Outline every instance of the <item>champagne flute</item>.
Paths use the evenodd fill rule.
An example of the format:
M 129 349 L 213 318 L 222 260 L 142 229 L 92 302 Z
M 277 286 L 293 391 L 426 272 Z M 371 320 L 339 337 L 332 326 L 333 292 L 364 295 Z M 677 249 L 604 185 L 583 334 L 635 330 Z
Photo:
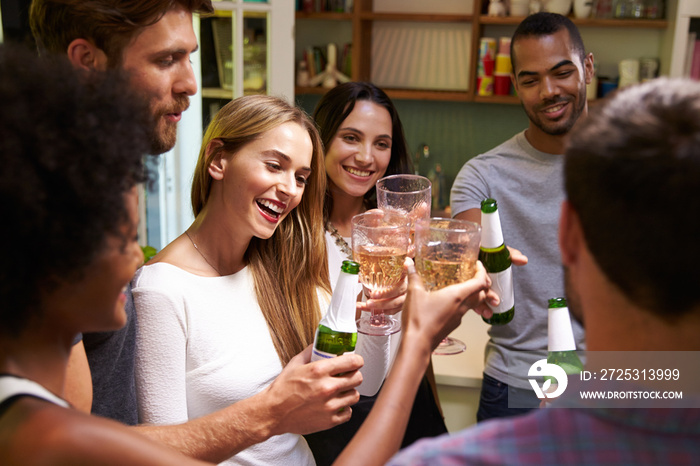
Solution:
M 481 227 L 476 223 L 462 220 L 442 218 L 420 219 L 416 225 L 415 243 L 416 247 L 416 269 L 421 276 L 427 290 L 436 290 L 454 284 L 463 282 L 475 276 L 481 235 Z M 438 346 L 433 353 L 437 355 L 448 355 L 462 353 L 466 348 L 465 343 L 457 339 L 446 337 Z
M 398 284 L 403 274 L 403 267 L 408 249 L 409 224 L 405 218 L 378 210 L 372 210 L 352 217 L 352 245 L 354 261 L 360 263 L 359 279 L 362 284 L 373 292 L 380 292 L 389 290 Z M 358 322 L 358 332 L 370 335 L 390 335 L 400 331 L 400 321 L 393 316 L 385 315 L 382 309 L 373 309 L 370 315 L 361 317 Z
M 409 257 L 414 257 L 414 240 L 415 223 L 418 219 L 430 217 L 431 199 L 431 181 L 425 177 L 416 175 L 399 174 L 385 177 L 378 180 L 376 184 L 377 202 L 378 209 L 388 212 L 397 213 L 406 217 L 410 223 Z

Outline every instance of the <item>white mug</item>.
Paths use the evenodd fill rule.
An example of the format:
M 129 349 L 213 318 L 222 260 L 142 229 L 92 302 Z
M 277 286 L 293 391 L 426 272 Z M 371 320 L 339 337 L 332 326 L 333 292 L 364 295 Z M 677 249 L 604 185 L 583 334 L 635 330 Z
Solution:
M 511 0 L 510 4 L 510 8 L 509 15 L 515 17 L 523 17 L 528 16 L 529 12 L 529 0 Z
M 574 4 L 573 8 L 575 17 L 581 19 L 590 17 L 593 4 L 593 0 L 574 0 Z
M 544 11 L 555 13 L 562 15 L 567 16 L 571 10 L 572 6 L 572 0 L 546 0 L 544 4 Z

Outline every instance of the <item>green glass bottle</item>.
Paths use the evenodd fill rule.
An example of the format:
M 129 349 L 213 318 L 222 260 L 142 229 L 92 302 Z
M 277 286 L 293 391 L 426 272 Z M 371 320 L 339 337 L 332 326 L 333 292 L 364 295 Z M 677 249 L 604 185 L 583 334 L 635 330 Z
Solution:
M 559 365 L 569 375 L 580 374 L 583 369 L 583 365 L 579 357 L 576 352 L 575 341 L 566 299 L 559 296 L 559 298 L 548 299 L 548 352 L 547 363 Z
M 358 283 L 359 263 L 347 260 L 341 265 L 341 272 L 329 306 L 316 331 L 311 360 L 313 361 L 336 357 L 346 353 L 354 352 L 357 339 L 356 314 L 356 306 L 358 291 Z
M 492 281 L 492 288 L 502 300 L 498 306 L 489 306 L 494 313 L 490 319 L 482 318 L 487 323 L 493 325 L 503 325 L 509 323 L 514 318 L 514 296 L 512 276 L 512 268 L 510 254 L 504 242 L 496 200 L 488 198 L 481 202 L 481 219 L 482 233 L 479 257 Z

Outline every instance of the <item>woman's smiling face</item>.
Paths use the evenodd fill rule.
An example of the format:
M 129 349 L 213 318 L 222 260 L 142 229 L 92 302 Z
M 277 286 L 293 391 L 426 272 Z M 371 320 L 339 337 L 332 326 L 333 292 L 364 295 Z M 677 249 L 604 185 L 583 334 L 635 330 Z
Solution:
M 392 135 L 392 121 L 389 112 L 382 106 L 368 100 L 358 100 L 355 104 L 353 109 L 340 126 L 327 150 L 325 157 L 325 166 L 332 192 L 339 190 L 353 197 L 362 197 L 373 187 L 378 179 L 384 176 L 391 157 Z
M 223 197 L 231 218 L 237 219 L 238 225 L 237 230 L 246 236 L 248 240 L 254 236 L 263 239 L 270 238 L 279 224 L 300 202 L 309 176 L 311 172 L 312 150 L 311 140 L 306 130 L 296 123 L 289 122 L 281 125 L 265 133 L 259 138 L 247 144 L 234 154 L 224 156 L 221 161 L 222 171 L 219 175 L 223 182 Z

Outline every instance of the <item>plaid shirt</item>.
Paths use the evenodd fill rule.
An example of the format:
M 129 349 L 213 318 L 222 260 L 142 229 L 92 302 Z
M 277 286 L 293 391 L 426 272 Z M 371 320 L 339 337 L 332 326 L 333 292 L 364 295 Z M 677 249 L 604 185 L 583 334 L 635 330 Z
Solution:
M 573 407 L 539 409 L 522 416 L 487 421 L 452 435 L 448 434 L 432 439 L 424 439 L 399 452 L 388 464 L 395 465 L 454 465 L 503 464 L 508 465 L 531 464 L 541 465 L 582 464 L 599 465 L 603 464 L 626 465 L 652 464 L 657 465 L 700 465 L 700 408 L 627 409 L 584 408 L 583 404 L 567 403 Z

